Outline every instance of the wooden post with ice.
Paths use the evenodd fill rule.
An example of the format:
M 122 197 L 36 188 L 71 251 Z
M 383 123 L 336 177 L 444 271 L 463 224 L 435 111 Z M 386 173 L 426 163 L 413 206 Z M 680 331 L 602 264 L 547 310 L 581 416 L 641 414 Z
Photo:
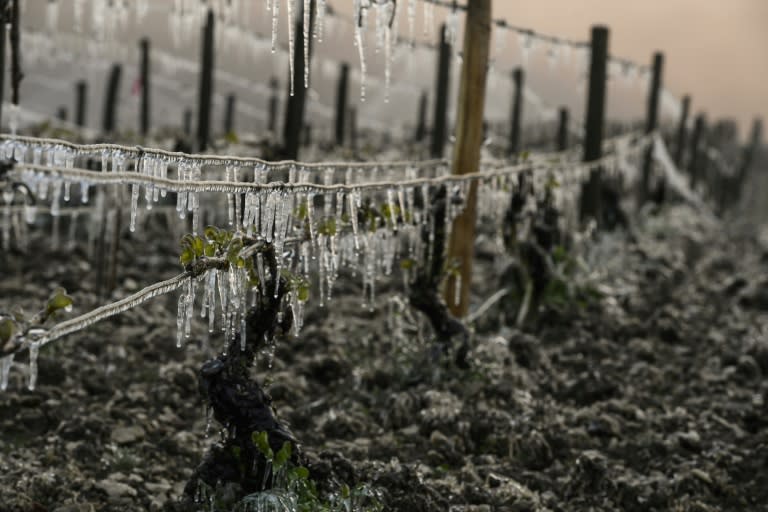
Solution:
M 206 23 L 203 29 L 201 56 L 201 67 L 199 89 L 198 117 L 197 138 L 198 151 L 205 151 L 208 145 L 210 133 L 210 116 L 212 103 L 213 89 L 214 45 L 214 26 L 215 20 L 213 10 L 209 8 L 206 19 Z
M 513 100 L 511 112 L 510 129 L 508 151 L 508 155 L 513 158 L 520 152 L 521 128 L 523 100 L 524 78 L 524 72 L 522 68 L 518 67 L 512 71 L 513 85 L 514 89 L 513 96 Z
M 81 80 L 76 83 L 75 116 L 75 124 L 80 127 L 85 127 L 87 123 L 86 115 L 87 101 L 87 81 Z
M 676 137 L 675 148 L 674 161 L 677 168 L 681 169 L 683 165 L 685 154 L 687 134 L 687 126 L 690 108 L 691 99 L 689 95 L 685 95 L 682 100 L 682 110 Z
M 450 79 L 451 47 L 447 40 L 446 31 L 446 24 L 440 26 L 440 38 L 438 56 L 438 68 L 436 78 L 436 93 L 431 146 L 431 156 L 434 158 L 443 158 L 444 152 L 447 136 L 447 116 Z
M 567 150 L 568 146 L 568 134 L 569 112 L 566 107 L 561 107 L 559 110 L 559 122 L 557 136 L 557 146 L 556 144 L 557 151 L 561 152 Z
M 297 160 L 302 140 L 308 88 L 305 85 L 305 60 L 304 49 L 305 41 L 304 37 L 303 14 L 294 25 L 294 49 L 293 68 L 294 82 L 292 86 L 289 75 L 287 101 L 284 127 L 283 132 L 283 158 Z M 312 46 L 312 27 L 314 23 L 315 9 L 315 0 L 311 1 L 310 8 L 309 24 L 308 31 L 309 37 L 307 41 L 311 63 Z M 293 95 L 290 94 L 293 86 Z M 293 19 L 288 21 L 293 24 Z
M 491 0 L 474 0 L 467 5 L 464 37 L 463 60 L 457 109 L 456 128 L 456 142 L 454 150 L 452 171 L 455 175 L 479 172 L 481 148 L 483 140 L 483 119 L 490 48 L 491 19 Z M 455 261 L 459 264 L 460 276 L 449 280 L 445 296 L 451 312 L 458 317 L 465 317 L 469 308 L 472 265 L 474 254 L 477 194 L 477 182 L 472 180 L 464 210 L 454 221 L 448 248 L 448 262 Z M 460 283 L 457 297 L 457 278 Z
M 141 96 L 140 109 L 140 134 L 145 137 L 149 134 L 150 126 L 150 61 L 149 57 L 150 49 L 150 43 L 148 38 L 143 38 L 140 42 L 140 82 L 141 88 L 140 92 Z
M 591 36 L 591 55 L 587 104 L 583 162 L 592 162 L 601 158 L 604 128 L 608 49 L 609 29 L 604 26 L 593 26 Z M 592 219 L 600 223 L 602 215 L 602 178 L 600 169 L 592 169 L 588 181 L 582 188 L 580 215 L 583 222 Z
M 102 130 L 104 134 L 108 134 L 112 133 L 116 130 L 117 120 L 117 110 L 122 69 L 120 64 L 116 63 L 112 66 L 108 80 L 107 89 L 105 97 L 104 110 L 102 122 Z
M 653 57 L 652 74 L 648 96 L 647 113 L 645 131 L 646 135 L 653 133 L 658 128 L 658 122 L 659 102 L 661 90 L 663 67 L 664 57 L 661 52 L 656 52 Z M 642 172 L 642 178 L 640 192 L 640 204 L 644 203 L 650 196 L 650 179 L 653 165 L 653 146 L 649 146 L 645 153 Z
M 344 61 L 340 66 L 338 83 L 337 88 L 335 118 L 335 144 L 340 147 L 344 145 L 347 114 L 350 65 Z

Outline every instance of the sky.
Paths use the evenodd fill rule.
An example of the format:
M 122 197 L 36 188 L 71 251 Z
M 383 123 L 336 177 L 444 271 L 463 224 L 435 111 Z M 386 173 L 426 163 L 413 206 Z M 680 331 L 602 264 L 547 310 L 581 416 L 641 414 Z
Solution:
M 637 61 L 650 63 L 652 52 L 659 50 L 664 52 L 666 61 L 664 83 L 676 96 L 691 95 L 693 111 L 706 111 L 710 118 L 733 117 L 739 121 L 742 136 L 749 130 L 754 116 L 768 117 L 768 0 L 493 0 L 494 17 L 504 17 L 510 22 L 548 33 L 579 39 L 587 39 L 591 25 L 604 24 L 610 27 L 610 53 Z
M 730 116 L 738 121 L 743 139 L 756 115 L 768 116 L 768 0 L 493 0 L 493 15 L 511 24 L 578 41 L 587 41 L 592 24 L 605 24 L 611 28 L 610 54 L 647 65 L 654 51 L 665 52 L 664 86 L 677 98 L 691 94 L 694 113 L 705 111 L 712 120 Z M 132 89 L 138 74 L 136 42 L 146 35 L 153 41 L 153 104 L 157 120 L 180 122 L 184 108 L 195 108 L 199 46 L 199 26 L 174 27 L 169 12 L 174 0 L 132 0 L 131 6 L 148 5 L 148 16 L 108 29 L 107 41 L 94 41 L 92 0 L 79 0 L 83 9 L 81 27 L 74 21 L 74 0 L 57 0 L 57 4 L 37 0 L 25 3 L 24 27 L 37 30 L 37 43 L 28 45 L 22 105 L 48 113 L 72 102 L 74 81 L 88 79 L 92 100 L 88 112 L 90 127 L 98 127 L 105 79 L 112 62 L 122 62 L 125 67 L 119 121 L 135 126 L 137 101 Z M 425 49 L 396 48 L 388 103 L 383 70 L 383 52 L 373 52 L 374 31 L 370 29 L 365 47 L 368 72 L 366 102 L 360 101 L 360 66 L 351 25 L 341 19 L 327 22 L 325 40 L 314 48 L 309 119 L 329 130 L 340 60 L 348 60 L 352 66 L 351 101 L 358 107 L 361 124 L 379 125 L 385 129 L 411 122 L 420 93 L 434 88 L 435 54 Z M 235 18 L 241 31 L 221 29 L 216 51 L 217 64 L 215 109 L 221 110 L 226 93 L 238 93 L 238 122 L 242 127 L 264 126 L 269 78 L 278 77 L 283 96 L 287 83 L 287 54 L 284 50 L 271 54 L 269 36 L 272 24 L 263 0 L 233 0 L 243 11 Z M 543 48 L 526 62 L 528 93 L 523 119 L 530 122 L 550 118 L 560 104 L 570 108 L 578 125 L 585 101 L 584 71 L 576 57 L 551 65 Z M 489 78 L 489 91 L 485 117 L 502 123 L 509 116 L 511 97 L 510 70 L 522 62 L 515 36 L 510 34 Z M 644 115 L 646 90 L 619 80 L 608 85 L 608 118 L 641 119 Z M 435 30 L 424 36 L 423 3 L 418 1 L 416 31 L 421 39 L 435 40 Z M 286 0 L 282 0 L 278 42 L 287 47 Z M 351 14 L 353 0 L 327 0 L 343 17 Z M 453 64 L 451 93 L 456 96 L 459 65 Z M 665 108 L 661 118 L 674 123 L 677 111 Z M 447 10 L 435 8 L 435 26 L 445 18 Z M 261 34 L 262 40 L 244 43 L 243 34 Z M 407 32 L 405 16 L 400 17 L 400 34 Z M 52 19 L 51 4 L 60 6 Z M 375 16 L 372 12 L 368 23 L 373 26 Z

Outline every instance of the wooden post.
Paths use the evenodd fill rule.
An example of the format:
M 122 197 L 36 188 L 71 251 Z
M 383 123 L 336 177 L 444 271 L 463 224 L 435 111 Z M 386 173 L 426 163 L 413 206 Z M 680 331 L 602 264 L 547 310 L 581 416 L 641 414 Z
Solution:
M 345 137 L 345 124 L 347 117 L 348 91 L 348 86 L 350 66 L 345 62 L 340 64 L 340 71 L 337 89 L 335 124 L 335 140 L 337 146 L 343 146 Z
M 682 110 L 676 137 L 674 161 L 679 170 L 682 168 L 684 160 L 687 135 L 687 124 L 689 115 L 691 98 L 688 94 L 682 98 Z
M 661 90 L 664 57 L 660 51 L 654 54 L 652 69 L 652 78 L 649 91 L 645 132 L 647 135 L 653 132 L 657 129 L 658 123 L 659 101 Z M 650 190 L 649 190 L 653 159 L 653 147 L 649 146 L 644 157 L 641 186 L 640 191 L 640 200 L 641 204 L 649 198 Z
M 303 50 L 304 46 L 303 24 L 301 15 L 295 25 L 295 47 L 293 67 L 294 71 L 294 94 L 290 95 L 290 78 L 288 85 L 289 90 L 283 134 L 284 145 L 283 150 L 283 157 L 292 160 L 298 159 L 305 114 L 307 94 L 307 89 L 304 83 L 304 75 L 305 67 Z M 312 0 L 310 6 L 309 48 L 310 60 L 312 53 L 313 43 L 311 35 L 315 12 L 315 0 Z M 292 24 L 295 20 L 289 20 Z
M 192 126 L 193 114 L 191 108 L 186 108 L 183 113 L 183 130 L 186 136 L 192 136 Z
M 355 151 L 357 150 L 358 138 L 357 115 L 357 111 L 355 107 L 349 107 L 349 125 L 350 147 Z
M 150 43 L 148 38 L 143 38 L 140 42 L 140 70 L 141 92 L 140 115 L 140 134 L 145 137 L 149 134 L 150 126 Z
M 213 10 L 209 9 L 207 14 L 206 23 L 203 29 L 201 56 L 201 65 L 199 89 L 197 141 L 199 151 L 205 151 L 209 142 L 210 128 L 210 115 L 212 103 L 213 87 L 214 49 L 214 26 L 215 20 Z
M 83 80 L 76 82 L 75 120 L 76 125 L 80 127 L 85 127 L 87 123 L 86 117 L 87 99 L 87 83 Z
M 758 118 L 753 122 L 749 145 L 745 149 L 739 173 L 738 181 L 742 185 L 745 181 L 758 151 L 761 145 L 762 141 L 763 124 L 762 119 Z
M 235 114 L 236 96 L 233 94 L 228 94 L 226 98 L 226 103 L 223 128 L 225 135 L 232 133 L 235 131 L 234 127 L 235 123 Z
M 474 0 L 468 3 L 464 34 L 463 61 L 456 122 L 456 143 L 454 149 L 452 173 L 457 174 L 473 173 L 479 171 L 480 155 L 483 138 L 483 120 L 485 101 L 487 74 L 490 50 L 491 14 L 491 0 Z M 477 183 L 472 180 L 464 210 L 454 221 L 448 252 L 448 261 L 455 261 L 459 263 L 460 277 L 451 278 L 446 291 L 446 300 L 451 311 L 457 317 L 465 317 L 469 308 L 472 263 L 474 256 L 477 193 Z M 455 296 L 456 279 L 460 279 L 461 286 L 459 297 Z
M 695 120 L 694 130 L 692 136 L 688 169 L 690 174 L 690 181 L 691 187 L 695 189 L 700 177 L 702 176 L 702 171 L 699 167 L 701 163 L 700 154 L 700 148 L 703 142 L 705 136 L 706 126 L 706 118 L 703 113 L 698 115 Z
M 446 38 L 446 24 L 440 26 L 440 39 L 438 57 L 438 66 L 436 78 L 436 94 L 431 146 L 431 154 L 433 158 L 442 158 L 444 155 L 444 149 L 447 137 L 447 116 L 450 79 L 451 47 Z
M 103 134 L 109 134 L 115 132 L 117 121 L 117 107 L 122 69 L 121 64 L 113 64 L 108 80 L 107 89 L 105 98 L 102 128 Z
M 66 106 L 59 106 L 57 110 L 56 118 L 60 121 L 65 122 L 68 120 L 68 110 Z
M 512 71 L 513 85 L 513 99 L 511 113 L 510 129 L 508 151 L 508 155 L 513 158 L 519 153 L 520 149 L 521 127 L 523 101 L 524 76 L 524 72 L 522 68 L 518 67 Z
M 606 90 L 606 77 L 609 33 L 609 29 L 604 26 L 593 26 L 591 36 L 591 56 L 586 117 L 586 129 L 584 145 L 584 162 L 591 162 L 601 158 L 604 126 Z M 590 175 L 589 180 L 583 187 L 582 192 L 580 214 L 583 221 L 591 218 L 601 223 L 602 211 L 601 190 L 602 186 L 600 170 L 593 170 Z
M 427 91 L 422 91 L 419 103 L 418 116 L 417 126 L 415 134 L 415 142 L 422 142 L 426 136 L 427 127 L 426 123 L 426 119 L 428 102 L 428 95 Z
M 566 107 L 561 107 L 559 110 L 559 123 L 557 135 L 557 151 L 563 152 L 568 149 L 568 134 L 569 112 Z
M 272 77 L 270 81 L 270 88 L 271 92 L 268 107 L 268 123 L 267 127 L 269 132 L 274 135 L 276 132 L 279 98 L 278 100 L 278 78 Z

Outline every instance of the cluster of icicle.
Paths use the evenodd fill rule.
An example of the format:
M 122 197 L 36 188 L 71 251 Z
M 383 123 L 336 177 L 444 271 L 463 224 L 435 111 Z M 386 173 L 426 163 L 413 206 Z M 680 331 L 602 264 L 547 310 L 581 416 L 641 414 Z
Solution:
M 134 229 L 141 202 L 149 210 L 169 192 L 175 192 L 176 212 L 181 219 L 191 214 L 193 230 L 197 233 L 201 210 L 219 226 L 226 226 L 236 234 L 270 243 L 275 249 L 278 276 L 285 270 L 311 283 L 312 292 L 321 307 L 332 300 L 334 285 L 341 271 L 347 270 L 362 281 L 363 308 L 375 307 L 377 281 L 399 272 L 406 291 L 414 276 L 409 266 L 398 264 L 406 258 L 427 266 L 433 256 L 446 247 L 434 247 L 436 219 L 431 210 L 436 188 L 444 185 L 449 199 L 445 219 L 446 240 L 450 239 L 453 220 L 461 213 L 473 182 L 477 184 L 478 216 L 484 232 L 500 236 L 511 193 L 520 184 L 519 166 L 506 169 L 490 168 L 473 180 L 446 181 L 447 167 L 385 167 L 309 168 L 297 163 L 286 169 L 271 170 L 265 163 L 247 166 L 253 171 L 249 181 L 265 188 L 226 188 L 222 184 L 244 183 L 244 167 L 230 162 L 224 169 L 224 179 L 182 191 L 150 184 L 129 184 L 131 195 L 130 229 Z M 202 174 L 221 174 L 220 163 L 197 158 L 167 157 L 156 153 L 98 149 L 11 138 L 0 144 L 0 156 L 17 160 L 16 173 L 37 196 L 37 205 L 26 204 L 10 216 L 23 214 L 27 222 L 34 223 L 39 204 L 48 201 L 53 218 L 70 208 L 60 203 L 72 201 L 72 186 L 78 187 L 79 203 L 89 203 L 89 189 L 97 189 L 95 209 L 105 210 L 103 188 L 79 174 L 75 182 L 67 171 L 77 172 L 76 163 L 100 155 L 103 172 L 87 175 L 131 174 L 164 178 L 173 173 L 180 180 L 199 180 Z M 246 310 L 262 297 L 278 293 L 265 287 L 274 277 L 262 254 L 253 254 L 260 287 L 252 288 L 245 269 L 209 270 L 198 277 L 169 282 L 152 291 L 152 296 L 181 288 L 177 321 L 179 346 L 190 336 L 195 311 L 207 319 L 211 333 L 215 328 L 217 317 L 227 347 L 239 329 L 243 334 Z M 539 198 L 550 186 L 566 230 L 576 229 L 579 191 L 594 165 L 534 157 L 527 166 L 526 176 Z M 620 174 L 628 185 L 638 178 L 637 163 L 651 139 L 647 137 L 640 142 L 625 137 L 611 142 L 611 154 L 599 163 L 606 174 Z M 283 309 L 292 311 L 294 334 L 301 330 L 306 297 L 292 288 L 284 297 Z M 374 228 L 357 214 L 368 205 L 388 216 Z M 103 317 L 88 314 L 82 322 L 58 328 L 57 337 L 80 329 Z M 389 180 L 394 185 L 383 187 L 353 187 L 330 190 L 311 185 L 383 183 Z M 30 387 L 35 387 L 38 342 L 30 347 Z M 269 187 L 271 172 L 283 173 L 293 188 Z M 12 362 L 12 355 L 0 363 L 0 387 L 5 387 Z M 222 195 L 226 197 L 226 219 L 216 217 Z M 532 214 L 537 207 L 537 197 L 529 196 L 526 211 Z M 120 305 L 122 312 L 144 301 L 129 301 Z M 3 215 L 4 234 L 11 219 Z M 410 186 L 416 178 L 428 178 Z M 46 173 L 46 164 L 56 168 Z

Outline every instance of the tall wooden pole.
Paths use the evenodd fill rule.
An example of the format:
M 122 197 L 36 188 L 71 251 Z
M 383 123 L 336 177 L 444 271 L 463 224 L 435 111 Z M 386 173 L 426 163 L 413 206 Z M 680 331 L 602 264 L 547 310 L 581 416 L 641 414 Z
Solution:
M 561 107 L 559 110 L 559 121 L 557 137 L 557 151 L 563 151 L 567 150 L 568 146 L 568 134 L 569 112 L 566 107 Z
M 140 118 L 140 134 L 145 137 L 149 134 L 150 126 L 150 43 L 148 38 L 143 38 L 140 42 L 140 69 L 141 91 Z
M 491 16 L 491 0 L 472 0 L 467 7 L 464 36 L 463 61 L 459 93 L 456 124 L 456 142 L 453 158 L 453 174 L 475 173 L 479 170 L 480 155 L 483 138 L 483 116 L 484 112 L 487 74 L 490 50 Z M 477 183 L 473 181 L 470 187 L 464 210 L 454 221 L 448 252 L 448 261 L 458 261 L 461 283 L 459 297 L 454 297 L 456 276 L 448 283 L 446 300 L 451 311 L 456 317 L 465 317 L 469 309 L 471 276 L 474 253 L 477 192 Z
M 427 129 L 426 120 L 427 111 L 428 105 L 428 92 L 423 90 L 419 101 L 418 118 L 416 130 L 415 135 L 415 142 L 422 142 L 426 136 Z
M 513 100 L 511 112 L 510 130 L 508 150 L 508 155 L 513 158 L 520 152 L 521 127 L 523 100 L 524 76 L 524 72 L 522 68 L 518 67 L 512 71 L 513 85 L 514 90 L 513 95 Z
M 609 30 L 606 26 L 593 26 L 591 36 L 591 55 L 586 117 L 586 129 L 584 145 L 584 162 L 591 162 L 601 158 L 604 127 L 607 69 Z M 602 202 L 601 198 L 602 180 L 600 170 L 593 170 L 582 191 L 580 214 L 583 222 L 591 218 L 600 223 L 602 216 Z
M 87 83 L 83 80 L 76 82 L 75 120 L 76 125 L 80 127 L 85 127 L 87 123 L 86 117 L 87 99 Z
M 664 57 L 661 52 L 656 52 L 653 57 L 652 72 L 652 77 L 649 90 L 645 131 L 647 135 L 657 130 L 658 122 L 659 102 L 661 90 Z M 650 178 L 652 169 L 653 157 L 653 147 L 649 146 L 645 153 L 643 165 L 641 186 L 640 191 L 640 199 L 641 203 L 648 199 L 650 192 Z
M 762 119 L 758 118 L 753 122 L 749 145 L 746 147 L 739 172 L 739 183 L 743 184 L 749 172 L 753 162 L 762 142 L 763 128 L 763 123 Z
M 210 130 L 210 116 L 212 103 L 213 87 L 214 49 L 214 26 L 215 20 L 213 10 L 209 9 L 207 14 L 206 23 L 203 29 L 201 56 L 201 65 L 199 89 L 197 141 L 199 151 L 205 151 L 209 142 Z
M 307 92 L 304 81 L 305 66 L 303 49 L 304 45 L 303 22 L 300 20 L 295 23 L 295 48 L 293 65 L 294 75 L 293 95 L 290 94 L 290 78 L 288 85 L 288 96 L 283 134 L 284 145 L 283 150 L 283 158 L 297 160 L 302 139 L 306 106 Z M 312 0 L 310 5 L 309 50 L 310 60 L 312 54 L 313 40 L 311 36 L 314 23 L 315 7 L 315 0 Z M 289 20 L 291 24 L 295 20 Z
M 678 169 L 682 168 L 684 160 L 687 135 L 687 125 L 690 109 L 691 98 L 688 94 L 682 98 L 682 110 L 676 137 L 674 161 Z
M 102 127 L 102 131 L 106 134 L 115 132 L 117 121 L 117 107 L 122 69 L 120 64 L 115 63 L 112 67 L 108 78 L 107 91 L 105 97 L 104 109 Z
M 335 141 L 337 146 L 343 146 L 345 139 L 345 127 L 347 118 L 347 114 L 349 82 L 349 75 L 350 67 L 348 63 L 342 62 L 340 66 L 339 76 L 337 88 L 335 120 Z
M 440 28 L 440 39 L 438 57 L 438 66 L 436 78 L 436 93 L 431 146 L 431 155 L 435 158 L 442 158 L 444 155 L 444 150 L 447 137 L 447 116 L 450 79 L 451 47 L 447 40 L 445 23 Z

